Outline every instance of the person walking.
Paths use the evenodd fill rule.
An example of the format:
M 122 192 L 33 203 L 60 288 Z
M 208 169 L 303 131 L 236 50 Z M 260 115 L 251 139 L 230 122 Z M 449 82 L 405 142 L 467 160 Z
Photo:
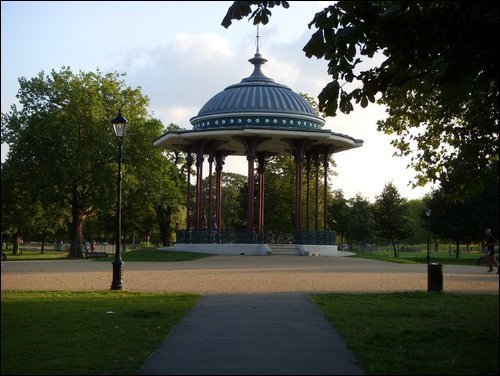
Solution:
M 210 228 L 211 240 L 212 242 L 216 241 L 218 229 L 217 226 L 217 219 L 215 211 L 212 215 L 210 222 Z
M 488 272 L 492 272 L 493 270 L 493 265 L 496 265 L 497 269 L 497 274 L 499 274 L 499 264 L 497 260 L 496 259 L 495 250 L 495 246 L 497 242 L 497 239 L 493 237 L 491 233 L 491 229 L 486 229 L 485 232 L 485 239 L 483 243 L 483 247 L 486 247 L 486 260 L 488 264 L 489 267 Z
M 90 245 L 90 243 L 88 241 L 84 241 L 84 245 L 85 257 L 87 260 L 89 251 Z

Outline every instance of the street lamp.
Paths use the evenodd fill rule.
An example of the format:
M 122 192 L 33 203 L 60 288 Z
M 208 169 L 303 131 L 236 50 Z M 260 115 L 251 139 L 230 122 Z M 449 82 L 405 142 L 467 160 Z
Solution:
M 431 214 L 431 209 L 427 209 L 425 210 L 426 220 L 427 238 L 427 264 L 431 263 L 430 262 L 430 243 L 429 226 L 429 222 Z
M 121 258 L 121 202 L 122 180 L 122 142 L 126 133 L 126 128 L 127 120 L 122 116 L 120 108 L 117 117 L 112 120 L 114 132 L 118 140 L 118 162 L 117 185 L 117 197 L 116 220 L 116 244 L 115 257 L 113 263 L 113 279 L 111 287 L 111 290 L 123 290 L 122 277 L 123 262 Z

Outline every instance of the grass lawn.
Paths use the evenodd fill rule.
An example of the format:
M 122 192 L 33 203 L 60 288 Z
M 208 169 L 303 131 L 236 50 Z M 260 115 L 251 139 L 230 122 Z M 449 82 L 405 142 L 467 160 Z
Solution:
M 2 291 L 1 300 L 1 375 L 48 375 L 63 374 L 68 375 L 101 374 L 136 374 L 140 367 L 163 341 L 174 326 L 191 308 L 198 299 L 199 295 L 119 292 L 115 291 L 101 292 L 20 292 Z
M 122 258 L 124 262 L 131 261 L 149 261 L 153 262 L 170 261 L 187 261 L 194 260 L 207 257 L 212 256 L 211 254 L 201 253 L 182 252 L 168 251 L 160 251 L 156 249 L 141 249 L 139 250 L 122 253 Z M 101 258 L 96 260 L 104 261 L 112 259 L 115 256 L 113 255 L 105 259 Z
M 497 375 L 499 370 L 498 344 L 499 336 L 499 304 L 498 295 L 487 295 L 432 293 L 418 293 L 367 294 L 323 294 L 310 296 L 323 311 L 327 319 L 331 321 L 356 355 L 367 374 L 380 375 L 388 374 L 401 375 Z
M 400 257 L 395 257 L 391 251 L 385 252 L 358 252 L 354 255 L 350 257 L 371 259 L 390 262 L 407 264 L 426 263 L 427 261 L 425 252 L 414 252 L 410 255 L 407 255 L 402 252 L 400 253 Z M 450 259 L 449 252 L 432 252 L 430 255 L 430 262 L 446 265 L 465 265 L 476 266 L 477 259 L 484 254 L 476 253 L 469 253 L 463 252 L 460 256 L 460 258 L 457 258 L 453 255 Z
M 1 301 L 1 373 L 26 375 L 65 374 L 135 374 L 175 325 L 191 308 L 200 296 L 185 294 L 160 294 L 121 292 L 4 292 Z M 347 342 L 368 374 L 432 375 L 443 374 L 475 375 L 498 374 L 499 305 L 497 295 L 429 293 L 349 294 L 312 294 L 311 299 L 317 304 Z
M 122 252 L 122 261 L 150 261 L 154 262 L 169 261 L 188 261 L 211 256 L 211 254 L 201 253 L 176 252 L 172 251 L 160 251 L 154 248 L 149 248 L 145 249 L 139 249 L 134 251 Z M 71 258 L 67 256 L 67 252 L 55 251 L 47 251 L 46 249 L 42 255 L 39 250 L 22 249 L 22 251 L 17 255 L 12 255 L 12 251 L 6 252 L 8 257 L 7 262 L 10 261 L 57 260 L 73 260 L 76 258 Z M 110 255 L 106 258 L 99 258 L 95 261 L 100 261 L 111 262 L 115 255 Z
M 14 261 L 37 260 L 63 260 L 72 259 L 67 256 L 67 252 L 58 251 L 50 250 L 45 249 L 43 254 L 40 253 L 40 250 L 32 249 L 21 249 L 17 255 L 12 255 L 12 249 L 8 249 L 3 251 L 7 254 L 7 261 Z

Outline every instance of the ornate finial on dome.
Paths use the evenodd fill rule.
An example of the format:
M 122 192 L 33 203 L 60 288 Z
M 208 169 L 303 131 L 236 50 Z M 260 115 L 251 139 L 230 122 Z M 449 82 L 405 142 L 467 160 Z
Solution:
M 257 25 L 256 46 L 256 52 L 253 58 L 248 60 L 248 61 L 254 65 L 254 70 L 252 74 L 247 78 L 241 81 L 263 80 L 270 81 L 274 82 L 275 81 L 265 76 L 262 72 L 260 67 L 268 61 L 260 55 L 260 44 L 259 25 Z
M 260 39 L 259 30 L 259 24 L 257 24 L 257 28 L 256 41 L 256 54 L 259 54 L 260 41 L 259 37 Z

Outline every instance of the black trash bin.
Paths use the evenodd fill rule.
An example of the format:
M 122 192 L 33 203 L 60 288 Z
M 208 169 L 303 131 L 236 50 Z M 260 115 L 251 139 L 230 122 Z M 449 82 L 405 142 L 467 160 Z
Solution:
M 432 263 L 428 265 L 428 291 L 442 291 L 443 289 L 443 281 L 442 264 Z

